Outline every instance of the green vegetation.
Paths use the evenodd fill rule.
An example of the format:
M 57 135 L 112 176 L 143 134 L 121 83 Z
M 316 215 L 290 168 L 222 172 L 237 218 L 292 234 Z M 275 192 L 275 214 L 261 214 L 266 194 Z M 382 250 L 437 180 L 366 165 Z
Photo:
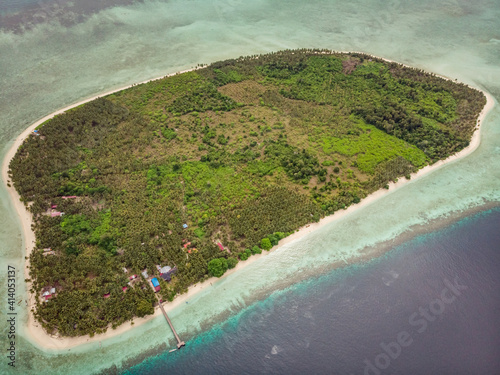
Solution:
M 220 277 L 227 271 L 228 267 L 228 262 L 226 258 L 215 258 L 217 259 L 212 259 L 208 264 L 208 270 L 211 275 L 216 277 Z M 233 259 L 235 258 L 230 258 Z
M 272 245 L 270 239 L 266 237 L 267 238 L 262 239 L 261 242 L 261 248 L 267 251 L 269 251 L 272 247 Z
M 336 152 L 351 157 L 361 171 L 373 174 L 377 165 L 385 161 L 394 159 L 398 156 L 402 156 L 414 166 L 420 168 L 427 164 L 428 159 L 423 151 L 397 138 L 388 139 L 387 134 L 371 125 L 367 125 L 360 119 L 358 125 L 359 132 L 355 135 L 348 135 L 342 138 L 334 137 L 323 137 L 323 151 L 327 154 Z
M 33 215 L 37 243 L 30 257 L 33 291 L 39 296 L 51 286 L 58 292 L 47 302 L 37 301 L 36 317 L 48 331 L 70 336 L 98 333 L 139 316 L 151 315 L 156 298 L 149 280 L 140 276 L 143 270 L 160 279 L 160 297 L 169 301 L 192 285 L 212 275 L 221 277 L 227 269 L 273 246 L 300 227 L 357 202 L 375 190 L 430 163 L 459 151 L 468 144 L 478 115 L 485 103 L 483 94 L 464 85 L 360 54 L 340 54 L 323 51 L 297 50 L 217 62 L 208 67 L 144 84 L 92 101 L 46 122 L 20 147 L 10 166 L 12 181 Z M 176 267 L 169 282 L 161 279 L 156 265 Z
M 237 263 L 238 263 L 238 259 L 237 259 L 233 257 L 228 257 L 227 260 L 228 269 L 232 269 L 232 268 L 236 267 Z

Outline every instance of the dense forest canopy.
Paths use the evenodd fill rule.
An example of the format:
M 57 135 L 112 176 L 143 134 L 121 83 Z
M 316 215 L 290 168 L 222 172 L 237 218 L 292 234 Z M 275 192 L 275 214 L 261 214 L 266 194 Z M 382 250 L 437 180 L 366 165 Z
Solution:
M 30 257 L 33 291 L 37 296 L 36 316 L 48 331 L 70 336 L 99 333 L 135 317 L 151 314 L 156 300 L 149 278 L 157 276 L 161 290 L 156 294 L 169 301 L 177 294 L 185 292 L 188 286 L 214 275 L 218 276 L 253 254 L 267 250 L 300 227 L 357 202 L 396 179 L 467 147 L 486 97 L 468 86 L 362 54 L 345 54 L 311 50 L 297 50 L 234 59 L 137 86 L 82 105 L 43 123 L 20 147 L 9 168 L 13 184 L 33 214 L 37 243 Z M 159 267 L 169 266 L 172 272 L 163 280 Z

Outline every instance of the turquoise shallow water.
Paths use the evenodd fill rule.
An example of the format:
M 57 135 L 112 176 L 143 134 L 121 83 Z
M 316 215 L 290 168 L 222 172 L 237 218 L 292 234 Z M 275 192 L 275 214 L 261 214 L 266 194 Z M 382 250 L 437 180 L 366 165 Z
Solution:
M 183 1 L 175 0 L 170 2 L 148 1 L 130 6 L 106 9 L 69 28 L 53 23 L 43 23 L 23 34 L 0 32 L 0 156 L 4 155 L 13 139 L 32 122 L 55 110 L 95 94 L 197 65 L 227 58 L 288 48 L 311 47 L 364 51 L 458 79 L 491 92 L 497 100 L 500 96 L 500 23 L 500 1 L 477 1 L 472 5 L 466 1 L 397 1 L 383 2 L 361 0 L 352 2 L 330 1 Z M 214 322 L 236 313 L 256 299 L 262 299 L 273 290 L 293 284 L 306 269 L 313 274 L 336 262 L 346 263 L 362 249 L 392 238 L 418 224 L 491 201 L 500 201 L 500 114 L 496 106 L 484 123 L 481 147 L 465 159 L 448 165 L 429 175 L 415 181 L 355 213 L 273 253 L 236 274 L 221 281 L 171 314 L 177 328 L 183 337 L 192 338 Z M 16 342 L 18 371 L 25 373 L 86 373 L 116 365 L 164 344 L 171 336 L 161 317 L 118 338 L 103 342 L 101 349 L 97 343 L 63 352 L 40 350 L 20 336 Z M 1 251 L 0 292 L 6 296 L 6 264 L 23 267 L 22 239 L 18 222 L 2 186 L 0 190 L 0 235 Z M 18 331 L 22 334 L 25 312 L 19 311 Z M 7 324 L 2 320 L 0 341 L 4 345 Z M 3 359 L 0 363 L 0 372 L 10 371 Z M 19 294 L 23 293 L 22 275 L 17 282 Z M 6 312 L 6 302 L 0 305 L 2 315 Z
M 363 263 L 357 263 L 293 285 L 273 293 L 270 297 L 255 303 L 228 319 L 189 341 L 189 345 L 180 352 L 171 353 L 163 351 L 126 371 L 126 375 L 178 373 L 189 374 L 236 373 L 307 374 L 362 374 L 365 370 L 369 374 L 496 374 L 500 369 L 500 301 L 495 292 L 500 286 L 500 253 L 498 246 L 500 239 L 500 208 L 463 218 L 456 223 L 436 231 L 417 236 L 382 256 Z M 445 294 L 447 303 L 440 304 L 441 293 L 447 282 L 456 280 L 461 287 L 454 295 Z M 407 332 L 408 340 L 404 346 L 397 346 L 395 340 L 400 332 Z M 419 308 L 427 308 L 429 319 L 422 322 Z M 391 358 L 385 354 L 383 347 L 390 347 Z M 366 360 L 373 366 L 368 369 Z M 420 319 L 409 319 L 416 315 Z

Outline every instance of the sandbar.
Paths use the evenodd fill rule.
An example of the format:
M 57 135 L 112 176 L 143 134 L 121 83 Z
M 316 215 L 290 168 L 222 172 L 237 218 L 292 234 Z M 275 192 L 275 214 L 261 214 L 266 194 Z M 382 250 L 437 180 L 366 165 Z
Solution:
M 465 157 L 477 149 L 480 143 L 480 136 L 481 125 L 489 111 L 494 107 L 494 98 L 488 93 L 480 89 L 486 97 L 487 101 L 478 118 L 476 127 L 469 145 L 459 152 L 445 159 L 423 168 L 411 175 L 411 179 L 401 178 L 396 182 L 389 183 L 389 189 L 381 189 L 362 199 L 360 203 L 354 204 L 344 210 L 340 210 L 316 223 L 312 223 L 304 226 L 289 236 L 283 239 L 269 251 L 272 252 L 284 245 L 293 242 L 314 231 L 355 211 L 372 203 L 399 188 L 452 162 Z M 32 222 L 32 216 L 21 201 L 19 195 L 13 186 L 6 186 L 9 181 L 8 172 L 10 162 L 23 142 L 33 131 L 39 125 L 59 114 L 93 100 L 129 88 L 133 86 L 201 68 L 197 67 L 124 87 L 91 97 L 66 107 L 42 118 L 30 126 L 15 139 L 5 156 L 2 165 L 1 175 L 14 207 L 20 219 L 24 241 L 24 255 L 28 258 L 35 246 L 35 235 L 31 228 Z M 152 319 L 161 315 L 160 309 L 156 306 L 154 314 L 143 318 L 133 318 L 133 324 L 129 321 L 116 328 L 95 336 L 63 337 L 48 334 L 36 320 L 31 309 L 35 307 L 35 296 L 30 294 L 28 301 L 28 319 L 25 331 L 29 340 L 42 349 L 66 350 L 86 343 L 102 341 L 114 336 L 119 335 Z M 213 277 L 189 287 L 186 293 L 176 296 L 172 302 L 164 304 L 164 308 L 168 312 L 180 305 L 200 291 L 209 287 L 219 279 Z M 265 256 L 268 252 L 260 254 L 251 256 L 248 260 L 239 262 L 235 268 L 227 271 L 222 277 L 232 274 Z M 25 278 L 29 280 L 29 258 L 24 268 Z M 394 61 L 364 53 L 363 54 L 391 62 Z M 27 290 L 31 289 L 31 283 L 27 284 Z M 450 78 L 439 76 L 445 79 Z

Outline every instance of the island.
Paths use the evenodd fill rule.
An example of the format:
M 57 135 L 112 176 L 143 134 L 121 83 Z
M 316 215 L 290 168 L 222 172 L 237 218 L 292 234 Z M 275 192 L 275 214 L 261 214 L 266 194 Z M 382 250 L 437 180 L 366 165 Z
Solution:
M 397 179 L 408 179 L 416 171 L 459 152 L 468 146 L 487 98 L 480 90 L 423 71 L 364 54 L 302 49 L 227 60 L 128 88 L 65 111 L 37 127 L 18 149 L 8 168 L 9 186 L 14 187 L 31 214 L 36 243 L 29 257 L 29 283 L 35 317 L 48 333 L 63 336 L 95 335 L 137 318 L 152 314 L 159 300 L 171 301 L 192 285 L 223 274 L 239 262 L 269 249 L 298 229 L 357 203 Z

